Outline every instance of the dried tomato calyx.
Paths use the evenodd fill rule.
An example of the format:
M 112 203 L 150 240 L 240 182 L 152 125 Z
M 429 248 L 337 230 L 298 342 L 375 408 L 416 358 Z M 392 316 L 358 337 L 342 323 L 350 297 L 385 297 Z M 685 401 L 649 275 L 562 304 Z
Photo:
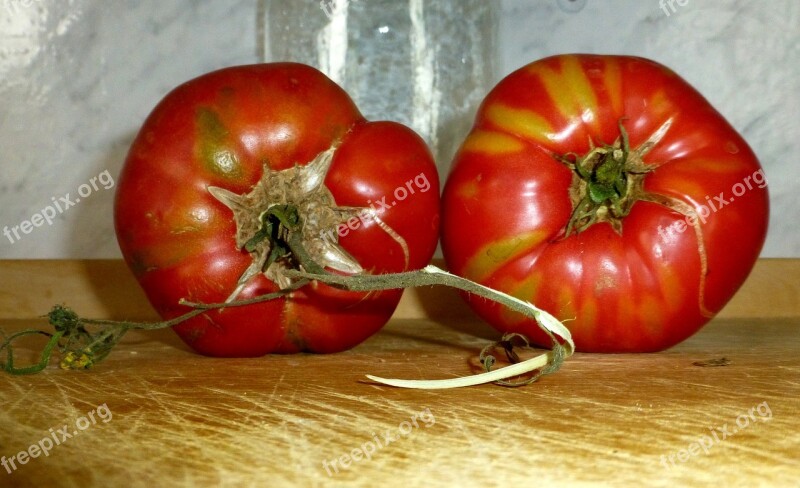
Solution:
M 208 191 L 233 212 L 233 216 L 237 229 L 235 238 L 237 248 L 249 253 L 252 258 L 251 264 L 239 278 L 237 287 L 227 300 L 235 299 L 250 279 L 262 273 L 282 289 L 290 286 L 296 280 L 286 275 L 286 271 L 293 269 L 318 270 L 328 268 L 348 274 L 363 273 L 362 265 L 338 244 L 338 226 L 366 209 L 338 206 L 324 181 L 332 162 L 335 146 L 319 154 L 308 164 L 277 171 L 265 165 L 261 180 L 248 192 L 240 195 L 219 187 L 209 187 Z
M 635 202 L 639 200 L 644 193 L 643 186 L 644 176 L 657 167 L 643 163 L 643 156 L 659 142 L 670 127 L 672 121 L 669 119 L 644 143 L 636 149 L 631 149 L 628 135 L 620 119 L 618 124 L 620 135 L 614 143 L 596 147 L 592 144 L 589 152 L 583 156 L 572 154 L 555 157 L 574 171 L 573 183 L 570 188 L 570 196 L 573 203 L 573 211 L 564 231 L 564 238 L 584 231 L 597 222 L 608 222 L 619 234 L 622 229 L 622 221 L 630 212 Z
M 290 269 L 298 269 L 303 268 L 316 273 L 323 273 L 324 269 L 315 262 L 308 254 L 302 242 L 302 227 L 303 223 L 297 206 L 290 204 L 281 205 L 277 203 L 261 214 L 261 227 L 243 246 L 247 252 L 257 252 L 262 241 L 269 241 L 269 253 L 262 267 L 262 271 L 266 271 L 271 265 L 282 260 Z

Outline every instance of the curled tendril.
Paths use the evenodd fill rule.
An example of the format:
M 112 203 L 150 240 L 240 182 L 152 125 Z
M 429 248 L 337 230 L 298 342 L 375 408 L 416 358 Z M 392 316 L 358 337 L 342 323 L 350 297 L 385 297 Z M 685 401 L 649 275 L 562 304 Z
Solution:
M 507 333 L 502 336 L 501 340 L 487 346 L 480 352 L 479 359 L 486 372 L 490 372 L 497 361 L 496 357 L 489 353 L 494 349 L 500 347 L 502 348 L 509 362 L 514 364 L 522 362 L 514 348 L 520 347 L 533 349 L 527 337 L 518 333 Z M 497 380 L 495 383 L 502 386 L 513 387 L 518 387 L 530 384 L 538 380 L 541 376 L 553 373 L 559 369 L 565 358 L 565 352 L 563 347 L 556 347 L 551 351 L 556 357 L 544 367 L 533 371 L 529 377 L 523 380 L 515 381 Z

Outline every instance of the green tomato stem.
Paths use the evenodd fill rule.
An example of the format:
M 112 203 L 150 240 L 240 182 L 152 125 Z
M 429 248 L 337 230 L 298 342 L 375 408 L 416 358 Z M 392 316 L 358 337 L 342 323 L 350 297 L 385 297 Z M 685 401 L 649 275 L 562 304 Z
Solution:
M 1 366 L 3 370 L 13 375 L 24 375 L 38 373 L 45 369 L 49 363 L 53 351 L 57 346 L 63 357 L 60 366 L 64 369 L 86 369 L 103 360 L 125 335 L 129 330 L 154 330 L 168 328 L 212 310 L 233 307 L 245 306 L 268 301 L 285 296 L 289 293 L 308 284 L 309 280 L 300 280 L 285 289 L 249 299 L 223 303 L 203 304 L 182 300 L 178 302 L 193 309 L 184 314 L 169 320 L 153 322 L 135 322 L 81 318 L 67 307 L 56 304 L 47 316 L 49 322 L 56 330 L 56 334 L 34 329 L 29 329 L 18 332 L 8 337 L 0 346 L 0 353 L 5 349 L 7 353 L 6 363 Z M 50 338 L 42 353 L 40 361 L 33 365 L 20 368 L 15 366 L 12 343 L 17 339 L 29 335 L 44 335 Z M 86 328 L 87 325 L 101 327 L 100 331 L 93 333 Z
M 547 374 L 557 371 L 565 359 L 574 353 L 574 344 L 569 331 L 560 321 L 550 314 L 528 302 L 449 273 L 435 266 L 430 265 L 421 270 L 394 274 L 346 276 L 327 274 L 316 274 L 298 271 L 288 272 L 293 276 L 320 281 L 327 284 L 341 286 L 352 291 L 369 291 L 439 285 L 451 287 L 492 300 L 512 310 L 535 320 L 552 341 L 553 347 L 552 351 L 522 362 L 494 371 L 488 371 L 491 365 L 483 362 L 488 372 L 467 377 L 443 380 L 410 380 L 388 379 L 367 375 L 373 381 L 396 387 L 424 389 L 443 389 L 470 386 L 499 381 L 544 368 L 534 379 L 543 374 Z M 505 383 L 507 387 L 517 384 Z
M 542 375 L 557 371 L 565 358 L 573 354 L 574 346 L 569 330 L 553 316 L 525 301 L 446 272 L 434 266 L 428 266 L 421 270 L 400 273 L 371 275 L 363 274 L 338 275 L 330 273 L 314 260 L 304 247 L 302 238 L 303 222 L 296 205 L 272 205 L 259 216 L 261 227 L 242 247 L 249 253 L 267 239 L 270 243 L 270 253 L 264 265 L 264 270 L 278 259 L 286 261 L 296 268 L 285 270 L 285 276 L 295 279 L 280 291 L 245 300 L 233 300 L 222 303 L 208 304 L 180 300 L 179 304 L 192 308 L 187 313 L 166 321 L 143 323 L 81 318 L 66 306 L 55 306 L 48 315 L 49 323 L 57 330 L 55 334 L 34 330 L 26 330 L 12 335 L 0 347 L 0 351 L 7 348 L 7 360 L 3 367 L 6 372 L 16 375 L 38 373 L 47 367 L 53 350 L 57 345 L 62 355 L 61 367 L 65 369 L 87 369 L 104 359 L 130 329 L 152 330 L 170 327 L 212 310 L 230 307 L 244 306 L 280 298 L 308 284 L 313 280 L 353 291 L 371 291 L 440 285 L 454 288 L 489 299 L 536 321 L 552 342 L 552 350 L 521 363 L 512 351 L 511 342 L 504 337 L 503 343 L 507 356 L 517 364 L 493 371 L 494 357 L 486 354 L 486 348 L 481 354 L 481 361 L 486 369 L 485 373 L 462 378 L 442 380 L 408 380 L 388 379 L 367 375 L 371 380 L 388 385 L 407 388 L 436 389 L 461 387 L 493 382 L 506 386 L 517 386 L 530 383 Z M 50 337 L 38 363 L 27 367 L 19 368 L 14 365 L 12 343 L 16 338 L 32 334 L 42 334 Z M 503 380 L 535 371 L 533 378 L 513 384 Z M 100 326 L 99 332 L 92 332 L 85 326 Z M 610 179 L 616 178 L 616 169 L 611 168 Z
M 495 371 L 489 371 L 495 358 L 480 356 L 488 372 L 461 378 L 438 380 L 415 380 L 387 379 L 367 374 L 370 380 L 395 387 L 425 389 L 438 389 L 462 387 L 494 382 L 510 386 L 518 385 L 501 381 L 534 371 L 539 371 L 532 379 L 518 384 L 526 384 L 542 375 L 557 371 L 565 359 L 573 353 L 574 345 L 569 330 L 553 316 L 529 303 L 449 273 L 434 266 L 428 266 L 421 270 L 394 274 L 349 276 L 299 271 L 288 271 L 299 279 L 290 288 L 250 299 L 227 303 L 205 304 L 181 300 L 181 304 L 193 308 L 188 313 L 166 321 L 142 323 L 81 318 L 64 306 L 55 306 L 48 316 L 57 333 L 52 335 L 43 331 L 29 330 L 18 332 L 7 339 L 0 348 L 7 349 L 8 358 L 3 370 L 16 375 L 37 373 L 46 368 L 53 350 L 62 338 L 67 338 L 66 344 L 61 344 L 60 349 L 64 356 L 60 366 L 65 369 L 86 369 L 101 361 L 130 329 L 152 330 L 170 327 L 213 309 L 250 305 L 282 297 L 314 280 L 353 291 L 369 291 L 439 285 L 451 287 L 492 300 L 535 320 L 552 341 L 553 349 L 549 352 Z M 38 364 L 22 368 L 15 367 L 13 360 L 12 340 L 28 334 L 43 334 L 51 337 Z M 93 334 L 86 329 L 85 325 L 104 326 L 99 333 Z

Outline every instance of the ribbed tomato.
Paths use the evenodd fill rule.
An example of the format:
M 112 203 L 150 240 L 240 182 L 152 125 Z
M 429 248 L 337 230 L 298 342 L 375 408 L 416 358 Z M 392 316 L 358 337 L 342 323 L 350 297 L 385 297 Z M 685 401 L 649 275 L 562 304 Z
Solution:
M 188 311 L 178 300 L 213 303 L 251 298 L 289 286 L 295 281 L 285 271 L 315 264 L 336 273 L 388 273 L 420 268 L 428 263 L 437 244 L 439 215 L 438 177 L 430 153 L 423 140 L 409 129 L 393 122 L 367 122 L 342 88 L 311 67 L 291 62 L 232 67 L 198 77 L 172 90 L 150 114 L 133 143 L 118 182 L 115 206 L 115 228 L 122 253 L 156 310 L 167 319 Z M 176 332 L 195 350 L 213 356 L 250 356 L 301 351 L 336 352 L 360 343 L 384 325 L 397 305 L 401 292 L 355 293 L 313 283 L 274 301 L 207 312 L 175 327 Z
M 560 55 L 534 62 L 510 74 L 490 92 L 479 109 L 474 126 L 456 157 L 443 194 L 443 251 L 450 271 L 532 302 L 567 322 L 579 351 L 622 352 L 654 351 L 668 348 L 693 334 L 727 303 L 749 274 L 764 242 L 768 219 L 767 180 L 753 151 L 731 125 L 701 95 L 673 71 L 653 61 L 635 57 L 600 55 Z M 497 329 L 524 333 L 542 344 L 549 344 L 534 323 L 483 299 L 467 298 L 474 309 Z

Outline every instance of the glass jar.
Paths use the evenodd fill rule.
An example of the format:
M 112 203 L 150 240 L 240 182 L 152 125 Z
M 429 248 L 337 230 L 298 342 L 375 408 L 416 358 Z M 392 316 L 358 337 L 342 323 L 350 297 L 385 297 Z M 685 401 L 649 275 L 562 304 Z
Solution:
M 292 2 L 277 0 L 268 0 L 262 12 L 263 55 L 268 61 L 297 61 L 317 67 L 346 89 L 366 117 L 373 120 L 393 120 L 412 127 L 429 143 L 443 178 L 455 152 L 471 126 L 477 106 L 494 82 L 495 68 L 498 3 L 481 0 L 331 0 Z

